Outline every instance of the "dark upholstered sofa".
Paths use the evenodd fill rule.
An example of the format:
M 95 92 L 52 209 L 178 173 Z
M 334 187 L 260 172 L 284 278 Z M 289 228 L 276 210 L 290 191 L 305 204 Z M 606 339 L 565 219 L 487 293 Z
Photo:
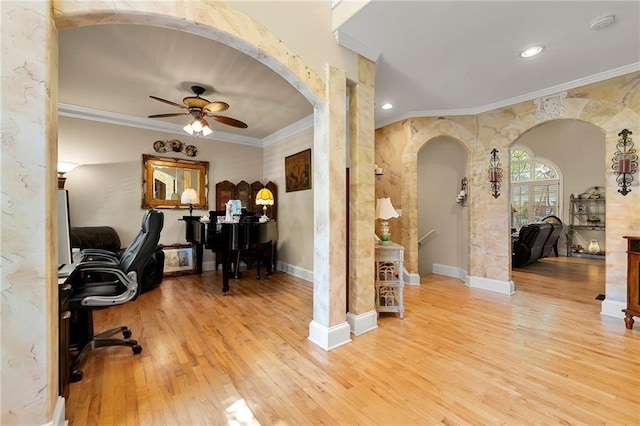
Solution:
M 116 231 L 112 227 L 106 226 L 95 226 L 91 227 L 72 227 L 70 231 L 71 241 L 71 246 L 74 248 L 81 248 L 79 249 L 91 248 L 108 250 L 117 253 L 121 251 L 121 241 Z
M 523 226 L 520 230 L 517 240 L 513 241 L 512 262 L 512 267 L 519 267 L 533 263 L 544 257 L 548 256 L 557 246 L 557 242 L 563 227 L 562 223 L 556 222 L 536 222 Z

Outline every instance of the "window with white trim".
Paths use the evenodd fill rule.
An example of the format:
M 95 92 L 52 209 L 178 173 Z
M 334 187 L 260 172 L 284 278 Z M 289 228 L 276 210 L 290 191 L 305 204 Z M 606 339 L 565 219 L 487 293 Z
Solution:
M 560 206 L 561 182 L 560 173 L 556 166 L 543 159 L 534 157 L 532 152 L 528 148 L 520 146 L 514 146 L 510 151 L 511 206 L 512 210 L 511 220 L 513 228 L 518 229 L 526 224 L 539 221 L 550 214 L 560 217 L 561 210 Z

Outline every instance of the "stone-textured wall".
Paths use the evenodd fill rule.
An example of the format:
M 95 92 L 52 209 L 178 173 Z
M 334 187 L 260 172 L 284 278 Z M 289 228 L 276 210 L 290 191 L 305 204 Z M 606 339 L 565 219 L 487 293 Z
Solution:
M 408 119 L 377 130 L 375 162 L 384 168 L 385 175 L 376 182 L 376 197 L 391 196 L 395 206 L 402 208 L 402 217 L 393 224 L 392 235 L 402 235 L 401 243 L 405 246 L 405 264 L 410 272 L 417 272 L 417 194 L 416 169 L 417 153 L 422 145 L 437 136 L 449 136 L 458 140 L 469 149 L 470 221 L 470 276 L 507 282 L 510 278 L 511 261 L 509 231 L 509 183 L 506 175 L 502 183 L 501 196 L 496 199 L 490 195 L 487 173 L 490 149 L 497 148 L 504 168 L 508 163 L 508 150 L 517 138 L 531 128 L 545 121 L 536 121 L 536 106 L 532 100 L 507 107 L 472 116 Z M 617 192 L 617 187 L 611 165 L 619 133 L 624 127 L 640 134 L 640 71 L 570 90 L 564 102 L 566 113 L 556 119 L 577 119 L 591 123 L 602 129 L 606 133 L 605 167 L 607 171 L 606 184 L 606 248 L 606 297 L 615 301 L 625 301 L 626 269 L 625 241 L 622 236 L 640 234 L 640 176 L 636 175 L 631 193 L 624 197 Z

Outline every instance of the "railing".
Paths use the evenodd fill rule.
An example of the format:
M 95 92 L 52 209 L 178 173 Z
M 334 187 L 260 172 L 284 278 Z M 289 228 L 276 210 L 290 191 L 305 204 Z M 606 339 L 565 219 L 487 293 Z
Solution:
M 420 238 L 418 240 L 418 247 L 420 248 L 422 244 L 422 241 L 426 239 L 428 237 L 436 231 L 433 229 L 429 231 L 424 235 Z

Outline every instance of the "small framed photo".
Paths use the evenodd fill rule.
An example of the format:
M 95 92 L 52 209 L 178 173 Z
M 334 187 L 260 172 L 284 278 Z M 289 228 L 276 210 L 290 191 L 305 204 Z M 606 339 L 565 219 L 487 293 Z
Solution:
M 295 154 L 285 157 L 285 172 L 286 192 L 288 192 L 311 189 L 311 149 L 308 149 Z
M 194 247 L 190 244 L 175 244 L 173 245 L 164 246 L 163 250 L 165 255 L 163 276 L 171 276 L 191 274 L 195 273 L 195 254 Z

